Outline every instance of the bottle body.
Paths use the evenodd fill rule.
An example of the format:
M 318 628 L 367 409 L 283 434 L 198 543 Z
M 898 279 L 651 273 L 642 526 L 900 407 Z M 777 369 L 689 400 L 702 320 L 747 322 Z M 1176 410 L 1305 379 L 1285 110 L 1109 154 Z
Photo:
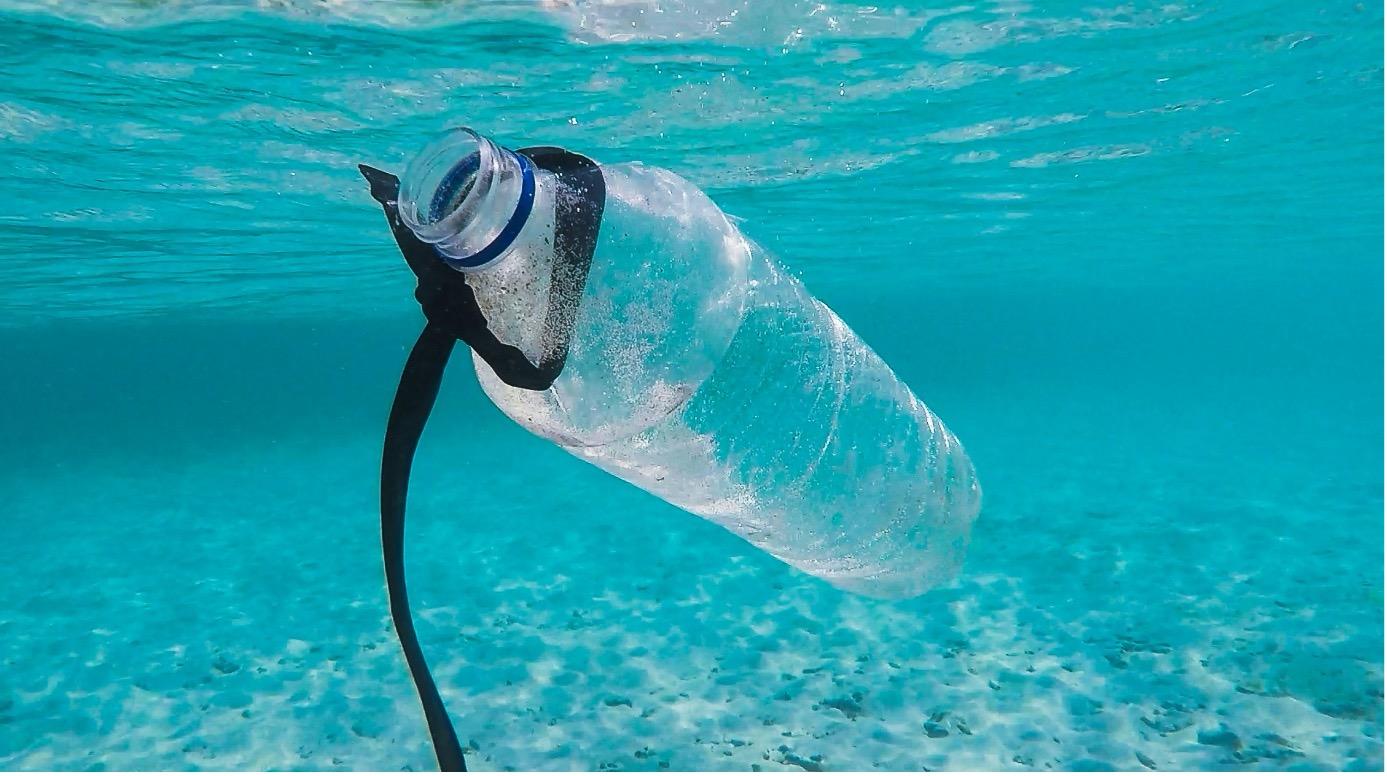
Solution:
M 717 523 L 788 563 L 850 591 L 882 597 L 911 597 L 949 580 L 957 573 L 981 496 L 972 466 L 958 441 L 860 338 L 761 249 L 750 243 L 707 196 L 676 174 L 632 163 L 603 167 L 608 197 L 596 250 L 577 309 L 566 367 L 548 390 L 529 391 L 504 384 L 484 361 L 474 356 L 479 381 L 492 402 L 517 422 L 579 457 L 679 507 Z M 536 358 L 552 345 L 534 311 L 547 302 L 546 208 L 561 192 L 538 196 L 534 221 L 506 257 L 468 277 L 499 336 Z

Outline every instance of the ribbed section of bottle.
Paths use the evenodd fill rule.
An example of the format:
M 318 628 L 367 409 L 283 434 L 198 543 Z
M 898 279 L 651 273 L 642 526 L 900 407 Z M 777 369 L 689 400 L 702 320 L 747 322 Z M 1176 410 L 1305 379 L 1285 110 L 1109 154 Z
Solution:
M 573 448 L 575 454 L 672 503 L 726 527 L 777 558 L 844 589 L 877 597 L 910 597 L 951 581 L 960 569 L 981 495 L 973 466 L 955 436 L 834 313 L 760 253 L 752 261 L 753 279 L 745 316 L 719 366 L 678 411 L 643 432 L 604 446 Z

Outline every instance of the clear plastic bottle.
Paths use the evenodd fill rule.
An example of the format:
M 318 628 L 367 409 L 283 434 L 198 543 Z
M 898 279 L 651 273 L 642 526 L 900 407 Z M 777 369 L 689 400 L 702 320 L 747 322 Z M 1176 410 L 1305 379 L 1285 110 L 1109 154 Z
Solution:
M 504 413 L 534 433 L 678 507 L 718 523 L 778 558 L 844 589 L 881 597 L 915 596 L 957 575 L 981 494 L 972 465 L 958 441 L 848 326 L 738 230 L 703 192 L 670 171 L 632 163 L 602 166 L 607 196 L 596 252 L 579 302 L 566 367 L 548 390 L 536 392 L 505 385 L 479 356 L 473 359 L 483 390 Z M 416 234 L 448 256 L 471 254 L 499 233 L 520 202 L 520 159 L 469 130 L 455 130 L 433 142 L 416 158 L 402 180 L 400 216 Z M 555 345 L 555 335 L 545 329 L 556 199 L 567 195 L 553 177 L 537 169 L 533 209 L 510 248 L 483 266 L 463 268 L 494 333 L 535 361 Z M 443 208 L 435 193 L 462 159 L 478 166 Z

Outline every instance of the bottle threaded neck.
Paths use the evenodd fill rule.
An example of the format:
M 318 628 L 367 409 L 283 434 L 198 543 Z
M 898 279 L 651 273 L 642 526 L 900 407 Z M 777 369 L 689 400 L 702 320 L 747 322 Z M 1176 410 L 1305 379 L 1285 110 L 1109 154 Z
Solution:
M 434 245 L 445 262 L 458 270 L 480 269 L 499 258 L 519 234 L 529 216 L 535 197 L 535 174 L 530 160 L 498 145 L 467 128 L 455 128 L 433 139 L 409 164 L 402 179 L 398 206 L 402 221 L 420 240 Z

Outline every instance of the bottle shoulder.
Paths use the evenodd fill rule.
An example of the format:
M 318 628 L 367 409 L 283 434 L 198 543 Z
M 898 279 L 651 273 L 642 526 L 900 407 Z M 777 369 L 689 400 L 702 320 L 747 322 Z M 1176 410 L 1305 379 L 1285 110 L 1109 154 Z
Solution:
M 726 221 L 726 217 L 710 197 L 690 181 L 671 170 L 638 162 L 637 161 L 602 167 L 607 190 L 607 206 L 609 211 L 649 217 L 684 219 L 690 221 L 701 220 L 709 222 Z
M 603 169 L 607 192 L 597 247 L 584 279 L 565 367 L 548 391 L 530 396 L 483 379 L 483 386 L 499 407 L 537 433 L 571 447 L 601 445 L 635 434 L 675 412 L 717 367 L 742 321 L 752 248 L 711 199 L 691 183 L 671 171 L 639 164 L 625 164 Z

